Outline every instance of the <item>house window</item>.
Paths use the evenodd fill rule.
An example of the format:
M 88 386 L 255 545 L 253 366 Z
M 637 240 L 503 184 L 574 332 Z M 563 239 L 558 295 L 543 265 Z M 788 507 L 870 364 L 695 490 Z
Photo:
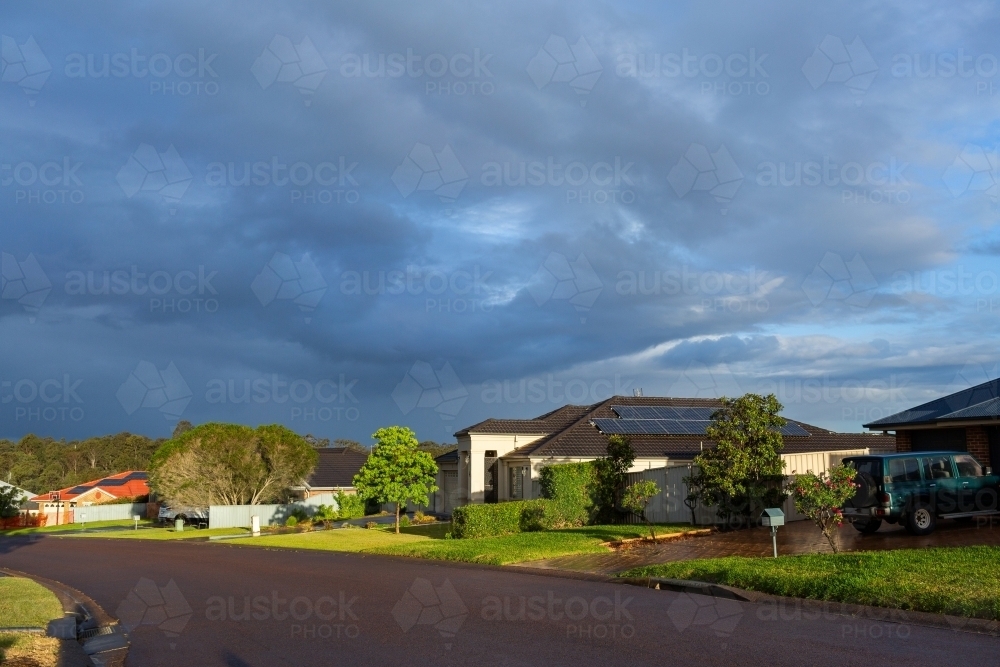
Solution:
M 525 499 L 525 483 L 529 480 L 528 467 L 517 466 L 509 468 L 509 487 L 510 499 L 515 500 Z

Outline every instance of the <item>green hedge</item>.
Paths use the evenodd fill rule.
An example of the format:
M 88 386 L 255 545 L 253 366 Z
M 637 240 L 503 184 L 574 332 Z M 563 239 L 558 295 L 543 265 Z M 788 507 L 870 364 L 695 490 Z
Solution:
M 560 464 L 542 467 L 540 479 L 542 499 L 483 504 L 466 505 L 455 509 L 452 516 L 452 536 L 457 539 L 487 537 L 573 526 L 585 525 L 591 521 L 594 510 L 592 495 L 595 481 L 594 467 L 590 462 L 584 463 Z
M 504 535 L 522 532 L 521 523 L 521 517 L 524 510 L 537 501 L 515 501 L 491 504 L 473 504 L 455 508 L 452 515 L 452 537 L 457 538 L 472 538 Z
M 467 505 L 454 509 L 452 517 L 452 536 L 457 539 L 498 536 L 579 525 L 585 523 L 575 514 L 568 514 L 564 504 L 550 499 L 503 502 L 494 504 Z
M 596 480 L 595 469 L 591 462 L 558 464 L 542 467 L 540 474 L 540 485 L 543 498 L 551 500 L 556 506 L 551 512 L 555 513 L 551 518 L 559 527 L 569 525 L 576 526 L 588 524 L 593 519 L 594 509 L 593 493 Z

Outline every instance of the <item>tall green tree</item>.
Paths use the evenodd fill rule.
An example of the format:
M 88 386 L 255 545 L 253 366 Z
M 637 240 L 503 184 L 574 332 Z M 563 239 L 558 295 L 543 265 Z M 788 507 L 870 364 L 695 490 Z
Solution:
M 747 394 L 736 399 L 722 398 L 722 407 L 714 413 L 705 434 L 716 444 L 698 455 L 693 461 L 698 470 L 688 479 L 690 499 L 716 506 L 719 518 L 730 524 L 750 525 L 765 507 L 780 506 L 787 497 L 784 487 L 784 464 L 780 453 L 783 447 L 783 440 L 779 429 L 787 423 L 779 414 L 783 407 L 774 395 Z
M 0 518 L 8 518 L 17 516 L 19 512 L 21 504 L 26 498 L 21 489 L 7 484 L 0 484 Z
M 170 503 L 178 505 L 253 505 L 287 499 L 289 487 L 300 483 L 314 470 L 318 457 L 316 451 L 299 435 L 280 425 L 265 425 L 254 428 L 237 424 L 209 423 L 198 426 L 163 444 L 154 455 L 150 468 L 150 488 Z
M 176 425 L 172 433 L 172 438 L 175 439 L 182 435 L 193 428 L 192 422 L 185 420 L 180 420 Z
M 623 514 L 619 508 L 621 495 L 627 481 L 627 475 L 635 460 L 636 455 L 629 438 L 623 435 L 611 435 L 606 448 L 607 456 L 595 460 L 593 464 L 595 472 L 594 501 L 598 522 L 616 522 Z
M 435 483 L 438 467 L 431 455 L 418 449 L 418 442 L 415 434 L 409 427 L 393 426 L 380 429 L 373 434 L 375 444 L 371 454 L 354 479 L 354 484 L 359 494 L 364 498 L 382 503 L 394 503 L 396 507 L 395 518 L 395 532 L 399 534 L 401 508 L 410 502 L 427 505 L 429 495 L 437 490 Z

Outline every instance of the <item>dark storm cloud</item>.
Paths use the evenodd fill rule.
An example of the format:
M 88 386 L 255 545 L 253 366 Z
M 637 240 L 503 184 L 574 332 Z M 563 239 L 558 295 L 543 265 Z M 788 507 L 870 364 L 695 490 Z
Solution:
M 0 244 L 15 284 L 0 303 L 0 334 L 5 342 L 3 423 L 9 436 L 34 430 L 68 436 L 123 429 L 165 434 L 177 418 L 282 421 L 302 431 L 362 438 L 382 424 L 403 421 L 436 438 L 487 416 L 532 416 L 569 401 L 599 400 L 614 391 L 711 395 L 783 386 L 790 412 L 836 428 L 855 430 L 868 414 L 944 388 L 970 364 L 991 373 L 1000 288 L 992 284 L 996 209 L 996 87 L 993 7 L 974 3 L 949 11 L 906 4 L 683 6 L 527 3 L 503 5 L 175 3 L 153 7 L 10 8 L 3 32 L 27 55 L 33 37 L 51 69 L 47 78 L 3 83 L 0 204 L 5 218 Z M 838 383 L 838 400 L 811 402 L 789 388 L 812 377 Z M 76 389 L 50 404 L 30 392 L 49 378 Z M 529 378 L 550 387 L 541 404 L 517 398 L 516 384 Z M 46 407 L 80 408 L 73 416 L 43 417 Z M 410 380 L 429 387 L 421 402 Z M 31 256 L 45 276 L 33 282 Z M 905 380 L 907 391 L 878 392 Z M 435 398 L 433 383 L 455 400 Z

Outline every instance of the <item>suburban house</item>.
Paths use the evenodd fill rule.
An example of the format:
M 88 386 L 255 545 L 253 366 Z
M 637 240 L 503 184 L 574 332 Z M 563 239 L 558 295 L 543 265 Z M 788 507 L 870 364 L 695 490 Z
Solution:
M 715 446 L 704 434 L 712 413 L 722 405 L 718 399 L 615 396 L 596 404 L 585 406 L 567 405 L 533 419 L 489 419 L 456 432 L 458 450 L 439 458 L 438 491 L 432 503 L 437 511 L 447 514 L 455 507 L 469 503 L 486 503 L 540 497 L 539 477 L 542 466 L 560 463 L 589 461 L 605 456 L 609 435 L 627 434 L 637 455 L 632 472 L 687 465 L 705 448 Z M 847 456 L 895 449 L 895 441 L 891 436 L 864 433 L 842 434 L 790 419 L 783 431 L 787 474 L 824 471 Z
M 319 456 L 317 464 L 311 475 L 298 486 L 293 486 L 292 491 L 299 499 L 305 499 L 322 494 L 331 494 L 339 491 L 348 494 L 355 494 L 356 490 L 353 483 L 354 476 L 358 473 L 368 457 L 368 453 L 344 447 L 329 447 L 316 450 Z
M 995 379 L 911 408 L 864 425 L 868 429 L 895 434 L 896 451 L 922 451 L 943 450 L 969 452 L 984 465 L 996 468 L 1000 465 L 1000 379 Z
M 56 523 L 66 523 L 73 508 L 107 503 L 126 498 L 136 498 L 149 495 L 148 474 L 143 471 L 127 471 L 121 473 L 58 490 L 38 495 L 31 499 L 38 507 L 38 512 L 56 515 Z

